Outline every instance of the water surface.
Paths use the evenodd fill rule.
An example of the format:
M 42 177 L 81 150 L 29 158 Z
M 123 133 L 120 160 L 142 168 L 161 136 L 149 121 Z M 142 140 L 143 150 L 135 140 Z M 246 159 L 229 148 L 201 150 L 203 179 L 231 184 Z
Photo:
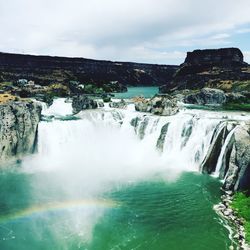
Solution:
M 128 91 L 123 93 L 116 93 L 115 96 L 117 98 L 122 98 L 127 99 L 135 97 L 141 96 L 145 98 L 150 98 L 154 96 L 155 94 L 159 93 L 159 87 L 128 87 Z

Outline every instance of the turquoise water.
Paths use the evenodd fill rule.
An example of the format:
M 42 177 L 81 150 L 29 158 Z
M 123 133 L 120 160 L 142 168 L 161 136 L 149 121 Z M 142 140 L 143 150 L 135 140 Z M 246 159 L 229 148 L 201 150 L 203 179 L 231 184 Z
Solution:
M 128 91 L 123 93 L 116 93 L 115 96 L 117 98 L 122 98 L 127 99 L 135 97 L 141 96 L 145 98 L 150 98 L 154 96 L 155 94 L 159 93 L 159 88 L 157 87 L 128 87 Z
M 167 249 L 176 250 L 217 250 L 228 249 L 230 244 L 228 237 L 228 232 L 221 224 L 220 219 L 212 209 L 213 205 L 219 202 L 220 193 L 219 188 L 220 184 L 217 180 L 211 177 L 194 173 L 183 173 L 180 178 L 175 181 L 169 182 L 165 180 L 164 175 L 159 174 L 137 182 L 117 183 L 101 194 L 89 196 L 88 192 L 84 192 L 85 188 L 84 183 L 69 184 L 65 182 L 63 186 L 59 185 L 61 176 L 57 173 L 24 173 L 16 171 L 3 171 L 0 176 L 0 249 L 9 250 L 69 249 L 109 250 L 114 249 L 163 250 Z M 73 200 L 81 200 L 85 201 L 82 206 L 65 206 L 64 204 Z M 64 188 L 68 186 L 71 190 L 73 185 L 79 192 L 66 196 Z M 54 202 L 61 204 L 59 209 L 45 209 Z

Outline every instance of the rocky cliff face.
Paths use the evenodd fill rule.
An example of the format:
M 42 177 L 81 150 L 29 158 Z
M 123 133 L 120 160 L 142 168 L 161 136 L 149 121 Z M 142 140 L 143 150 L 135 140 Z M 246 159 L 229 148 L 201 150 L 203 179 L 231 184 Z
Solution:
M 171 81 L 173 75 L 178 68 L 178 66 L 157 65 L 149 64 L 143 64 L 123 62 L 118 62 L 95 60 L 80 58 L 53 57 L 47 56 L 37 56 L 13 54 L 4 53 L 0 53 L 0 81 L 15 81 L 22 78 L 35 81 L 36 84 L 45 85 L 53 83 L 60 83 L 67 84 L 71 81 L 78 81 L 83 84 L 88 83 L 94 83 L 99 87 L 111 81 L 117 81 L 124 85 L 129 85 L 133 86 L 142 85 L 162 85 L 167 81 Z
M 0 165 L 4 164 L 4 162 L 8 160 L 17 159 L 27 153 L 32 153 L 34 149 L 37 135 L 37 129 L 39 120 L 40 122 L 41 109 L 40 105 L 31 101 L 20 101 L 16 102 L 11 102 L 0 105 Z
M 240 65 L 238 66 L 244 65 L 242 52 L 237 48 L 223 48 L 221 49 L 211 49 L 199 50 L 195 50 L 192 52 L 187 52 L 187 56 L 184 63 L 180 66 L 185 66 L 204 65 L 210 65 L 214 66 L 219 65 L 219 66 L 224 65 Z
M 200 89 L 205 87 L 216 88 L 221 89 L 225 91 L 233 91 L 250 90 L 250 66 L 243 61 L 243 54 L 239 49 L 235 48 L 226 48 L 222 49 L 196 50 L 187 53 L 187 56 L 183 64 L 182 63 L 174 76 L 173 80 L 161 87 L 161 93 L 172 92 L 177 90 L 190 89 Z
M 201 169 L 203 172 L 210 173 L 217 172 L 217 173 L 221 179 L 224 179 L 224 184 L 223 186 L 225 190 L 230 190 L 234 191 L 239 190 L 250 190 L 250 123 L 248 122 L 239 124 L 233 121 L 231 122 L 222 123 L 215 132 L 215 133 L 211 142 L 211 145 L 208 153 L 202 164 Z

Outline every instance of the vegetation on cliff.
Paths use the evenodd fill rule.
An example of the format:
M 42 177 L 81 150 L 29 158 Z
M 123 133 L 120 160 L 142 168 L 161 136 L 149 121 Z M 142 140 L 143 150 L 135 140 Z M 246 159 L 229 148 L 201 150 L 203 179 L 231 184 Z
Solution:
M 246 239 L 249 244 L 250 242 L 250 197 L 245 194 L 246 193 L 239 192 L 235 194 L 233 201 L 231 205 L 234 210 L 237 211 L 238 215 L 244 219 L 244 226 L 246 234 Z

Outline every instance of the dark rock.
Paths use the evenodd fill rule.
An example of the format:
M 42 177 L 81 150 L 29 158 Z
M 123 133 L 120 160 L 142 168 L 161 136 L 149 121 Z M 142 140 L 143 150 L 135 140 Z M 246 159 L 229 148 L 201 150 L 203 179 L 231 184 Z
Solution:
M 108 93 L 122 92 L 126 92 L 127 91 L 127 87 L 122 84 L 118 81 L 111 81 L 107 83 L 104 83 L 102 87 L 105 92 Z
M 36 94 L 34 97 L 36 100 L 47 103 L 49 107 L 50 106 L 53 104 L 53 97 L 51 95 L 43 94 Z
M 87 96 L 83 95 L 77 95 L 79 96 L 74 96 L 72 99 L 72 103 L 73 113 L 75 114 L 83 110 L 90 109 L 94 109 L 98 108 L 98 102 L 93 99 Z
M 225 103 L 226 101 L 226 96 L 224 92 L 224 91 L 217 89 L 204 88 L 199 91 L 199 92 L 186 95 L 184 99 L 184 102 L 189 104 L 206 105 L 208 104 L 213 105 L 220 105 Z
M 212 173 L 215 171 L 216 165 L 217 162 L 220 154 L 221 149 L 224 143 L 229 131 L 227 131 L 227 125 L 226 123 L 222 123 L 217 126 L 214 133 L 211 143 L 206 156 L 201 165 L 201 168 L 202 172 L 211 174 Z
M 228 103 L 233 104 L 239 104 L 250 103 L 250 92 L 246 91 L 241 91 L 243 92 L 231 93 L 226 93 L 226 101 L 227 105 Z
M 80 58 L 54 57 L 46 56 L 38 56 L 14 54 L 0 53 L 0 72 L 5 73 L 1 75 L 1 81 L 15 81 L 22 78 L 32 80 L 41 85 L 49 85 L 55 83 L 60 83 L 64 85 L 70 85 L 74 94 L 76 90 L 74 88 L 75 86 L 78 90 L 78 82 L 84 85 L 91 84 L 98 88 L 107 88 L 106 92 L 115 91 L 125 91 L 125 86 L 141 86 L 162 85 L 167 81 L 171 80 L 178 67 L 178 66 L 159 65 L 122 62 L 118 62 L 95 60 Z
M 127 103 L 122 99 L 121 101 L 117 102 L 110 102 L 109 105 L 111 108 L 119 108 L 123 109 L 127 107 Z
M 185 60 L 184 65 L 204 65 L 210 64 L 214 65 L 212 66 L 226 64 L 224 65 L 238 64 L 242 65 L 243 63 L 243 55 L 241 51 L 237 48 L 224 48 L 220 49 L 211 49 L 199 50 L 195 50 L 192 52 L 187 52 L 187 56 Z
M 104 107 L 104 102 L 100 101 L 98 101 L 97 104 L 98 104 L 98 108 L 100 108 Z
M 103 94 L 102 96 L 103 102 L 111 102 L 111 95 L 107 94 Z
M 83 94 L 84 92 L 84 85 L 82 84 L 78 81 L 69 81 L 69 84 L 68 85 L 71 92 L 71 93 L 76 94 Z
M 188 52 L 184 63 L 180 65 L 180 67 L 174 76 L 172 81 L 169 81 L 164 85 L 160 87 L 160 92 L 163 93 L 173 92 L 177 90 L 191 89 L 195 90 L 200 89 L 205 87 L 216 88 L 221 89 L 225 91 L 233 91 L 237 89 L 245 90 L 249 90 L 250 70 L 250 66 L 243 61 L 243 54 L 239 49 L 235 48 L 225 48 L 223 49 L 197 50 L 192 52 Z
M 156 144 L 157 149 L 161 152 L 163 152 L 163 149 L 166 136 L 168 131 L 169 123 L 166 123 L 161 129 L 160 135 L 157 141 L 157 146 Z

